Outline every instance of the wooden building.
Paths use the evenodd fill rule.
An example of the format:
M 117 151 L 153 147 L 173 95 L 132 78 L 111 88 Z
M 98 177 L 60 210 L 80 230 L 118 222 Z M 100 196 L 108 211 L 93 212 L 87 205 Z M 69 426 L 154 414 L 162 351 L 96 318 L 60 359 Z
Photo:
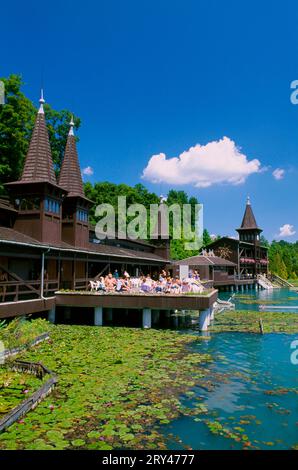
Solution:
M 223 237 L 214 241 L 207 248 L 213 250 L 216 255 L 235 263 L 236 267 L 236 274 L 238 279 L 256 279 L 258 274 L 267 275 L 268 271 L 268 248 L 262 244 L 260 237 L 262 229 L 258 227 L 251 205 L 249 197 L 248 197 L 241 226 L 237 230 L 240 238 Z
M 10 198 L 0 200 L 0 301 L 7 301 L 51 295 L 58 289 L 87 289 L 89 279 L 116 269 L 120 272 L 126 270 L 132 274 L 153 273 L 161 270 L 169 260 L 166 247 L 152 245 L 146 242 L 127 240 L 109 240 L 101 241 L 94 237 L 94 230 L 89 223 L 89 210 L 92 202 L 85 197 L 72 121 L 71 122 L 63 161 L 58 181 L 55 174 L 45 117 L 43 106 L 44 100 L 42 95 L 28 151 L 25 160 L 21 179 L 5 184 Z

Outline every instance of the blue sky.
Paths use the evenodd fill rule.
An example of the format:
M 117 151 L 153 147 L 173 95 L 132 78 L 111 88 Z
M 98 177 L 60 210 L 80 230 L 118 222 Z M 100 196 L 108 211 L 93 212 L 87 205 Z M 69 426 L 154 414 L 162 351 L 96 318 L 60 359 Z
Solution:
M 232 235 L 241 222 L 246 196 L 250 195 L 257 220 L 267 238 L 274 239 L 283 225 L 290 224 L 295 234 L 284 239 L 294 242 L 298 237 L 297 185 L 298 175 L 298 107 L 290 102 L 290 83 L 298 77 L 298 5 L 296 1 L 261 1 L 143 0 L 53 1 L 45 3 L 33 0 L 25 2 L 18 0 L 1 5 L 1 51 L 0 74 L 21 73 L 26 83 L 24 92 L 37 103 L 42 74 L 46 100 L 57 109 L 71 109 L 82 118 L 78 148 L 82 167 L 92 166 L 94 173 L 90 178 L 91 182 L 106 180 L 131 184 L 142 182 L 151 190 L 164 194 L 171 187 L 183 189 L 203 202 L 205 224 L 211 233 Z M 255 158 L 259 161 L 258 172 L 253 171 L 240 185 L 229 181 L 229 171 L 234 171 L 232 158 L 230 167 L 222 159 L 219 164 L 227 174 L 214 183 L 209 174 L 208 187 L 198 187 L 195 180 L 200 167 L 192 173 L 192 163 L 188 162 L 186 184 L 167 184 L 172 159 L 191 147 L 220 141 L 224 136 L 233 141 L 245 157 L 244 168 Z M 169 161 L 157 183 L 142 179 L 142 174 L 152 156 L 164 153 Z M 278 168 L 284 170 L 282 179 L 275 179 L 271 173 Z M 187 171 L 179 164 L 176 171 Z M 209 158 L 215 160 L 211 149 Z

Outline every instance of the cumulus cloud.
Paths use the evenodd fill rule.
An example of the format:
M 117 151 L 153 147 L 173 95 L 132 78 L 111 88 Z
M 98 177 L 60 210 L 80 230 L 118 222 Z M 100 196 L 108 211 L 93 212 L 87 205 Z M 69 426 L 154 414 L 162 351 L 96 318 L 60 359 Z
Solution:
M 241 153 L 241 149 L 237 147 L 234 141 L 227 137 L 223 137 L 221 140 L 209 142 L 205 145 L 197 144 L 182 153 L 177 157 L 168 158 L 164 153 L 152 156 L 143 172 L 141 177 L 153 183 L 182 184 L 180 185 L 190 184 L 202 188 L 208 187 L 215 184 L 226 183 L 237 185 L 244 183 L 247 177 L 252 174 L 262 171 L 260 161 L 256 159 L 249 160 L 245 154 Z
M 92 167 L 90 166 L 88 166 L 82 169 L 82 175 L 88 176 L 92 176 L 94 173 L 94 171 Z
M 289 224 L 285 224 L 279 228 L 280 231 L 278 235 L 278 237 L 289 237 L 295 234 L 297 232 L 294 230 L 294 226 Z
M 285 172 L 285 170 L 280 168 L 276 168 L 273 172 L 272 174 L 273 176 L 276 180 L 280 180 L 284 178 Z

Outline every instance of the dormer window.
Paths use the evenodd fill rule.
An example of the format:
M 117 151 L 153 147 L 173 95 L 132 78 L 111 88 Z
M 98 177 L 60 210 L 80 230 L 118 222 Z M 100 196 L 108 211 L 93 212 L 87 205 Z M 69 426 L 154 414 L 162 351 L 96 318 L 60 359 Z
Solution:
M 40 208 L 40 198 L 36 197 L 29 197 L 25 198 L 15 199 L 15 206 L 17 210 L 22 211 L 26 211 L 39 210 Z
M 86 210 L 78 209 L 77 212 L 77 220 L 81 222 L 88 222 L 88 212 Z
M 60 214 L 60 202 L 57 201 L 57 200 L 50 198 L 45 198 L 44 203 L 44 209 L 46 212 L 50 212 L 56 214 Z

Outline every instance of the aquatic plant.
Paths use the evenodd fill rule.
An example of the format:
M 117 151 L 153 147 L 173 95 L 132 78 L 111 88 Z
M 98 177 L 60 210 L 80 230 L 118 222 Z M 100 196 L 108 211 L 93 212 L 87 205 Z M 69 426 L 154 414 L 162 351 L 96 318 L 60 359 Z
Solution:
M 230 331 L 237 332 L 246 332 L 259 333 L 260 331 L 259 326 L 260 312 L 244 310 L 246 311 L 226 311 L 215 316 L 215 320 L 213 324 L 210 328 L 210 332 L 225 332 Z M 298 315 L 292 313 L 278 312 L 264 312 L 262 314 L 262 320 L 265 333 L 277 332 L 298 333 Z
M 21 346 L 25 345 L 33 340 L 40 335 L 49 331 L 52 327 L 50 323 L 43 319 L 27 320 L 23 318 L 19 317 L 9 322 L 6 327 L 2 329 L 0 327 L 0 340 L 3 342 L 6 349 L 10 349 Z
M 58 374 L 58 384 L 52 395 L 39 404 L 37 408 L 26 416 L 22 423 L 16 423 L 0 436 L 0 449 L 73 449 L 80 448 L 109 450 L 116 448 L 146 449 L 165 448 L 165 442 L 159 431 L 159 426 L 168 422 L 183 412 L 187 413 L 180 397 L 192 388 L 197 381 L 203 377 L 204 371 L 200 365 L 210 360 L 210 355 L 193 353 L 186 348 L 195 338 L 189 335 L 184 335 L 168 330 L 149 330 L 122 328 L 105 328 L 57 325 L 51 331 L 52 343 L 45 342 L 25 354 L 22 358 L 36 362 L 40 360 L 48 367 Z M 204 408 L 199 407 L 193 412 L 197 415 L 205 412 Z

